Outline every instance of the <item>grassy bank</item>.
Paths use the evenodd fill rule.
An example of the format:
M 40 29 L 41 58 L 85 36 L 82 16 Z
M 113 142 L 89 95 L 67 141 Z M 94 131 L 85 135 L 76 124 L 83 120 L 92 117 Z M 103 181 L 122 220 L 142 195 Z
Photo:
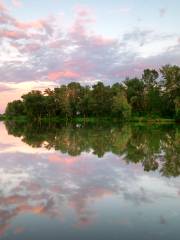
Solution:
M 60 123 L 60 122 L 64 123 L 69 122 L 73 122 L 78 124 L 85 123 L 93 123 L 100 122 L 105 123 L 112 122 L 110 123 L 124 122 L 141 123 L 160 124 L 167 124 L 176 123 L 175 119 L 160 118 L 140 117 L 132 117 L 132 118 L 127 120 L 123 120 L 118 118 L 104 117 L 97 117 L 99 118 L 91 117 L 84 118 L 80 117 L 72 118 L 65 119 L 67 118 L 58 117 L 46 118 L 42 118 L 38 120 L 30 119 L 25 116 L 11 117 L 7 116 L 3 115 L 5 116 L 0 116 L 0 120 L 3 121 L 9 121 L 26 122 L 31 122 L 29 121 L 38 122 L 48 123 L 51 122 Z
M 129 121 L 131 122 L 146 123 L 152 123 L 163 124 L 163 123 L 165 124 L 168 123 L 166 124 L 170 123 L 174 123 L 176 122 L 175 119 L 164 118 L 160 118 L 156 117 L 158 118 L 143 117 L 134 117 Z
M 6 119 L 7 118 L 3 115 L 0 115 L 0 121 L 2 121 Z

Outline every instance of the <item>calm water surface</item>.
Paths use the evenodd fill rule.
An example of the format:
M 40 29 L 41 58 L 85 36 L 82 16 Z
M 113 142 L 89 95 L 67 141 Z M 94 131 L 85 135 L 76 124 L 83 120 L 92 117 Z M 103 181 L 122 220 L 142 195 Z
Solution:
M 180 240 L 180 130 L 179 126 L 96 126 L 70 126 L 56 125 L 40 126 L 28 124 L 19 124 L 11 122 L 4 123 L 0 122 L 0 239 L 12 240 L 55 240 L 59 239 L 68 240 L 116 240 L 163 239 Z

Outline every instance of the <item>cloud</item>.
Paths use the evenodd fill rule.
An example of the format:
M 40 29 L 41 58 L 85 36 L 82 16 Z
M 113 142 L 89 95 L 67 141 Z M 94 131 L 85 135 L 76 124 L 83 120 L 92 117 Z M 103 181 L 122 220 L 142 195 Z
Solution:
M 9 14 L 9 10 L 8 9 L 2 1 L 0 1 L 0 23 L 3 27 L 5 24 L 11 24 L 9 25 L 13 24 L 14 20 L 15 20 L 14 17 L 13 17 Z
M 13 40 L 17 40 L 24 39 L 28 38 L 27 34 L 21 31 L 5 30 L 0 30 L 0 37 L 3 38 L 8 38 Z
M 124 34 L 123 38 L 123 42 L 128 42 L 126 41 L 130 42 L 132 41 L 138 43 L 142 46 L 143 45 L 148 41 L 151 41 L 151 39 L 150 39 L 152 35 L 153 31 L 151 30 L 146 30 L 134 29 L 134 30 Z
M 167 11 L 165 8 L 161 8 L 160 7 L 159 12 L 160 17 L 164 17 L 166 15 Z
M 0 1 L 0 12 L 4 12 L 8 10 L 7 9 L 4 3 L 2 2 L 4 1 Z
M 117 10 L 121 13 L 128 13 L 132 10 L 131 9 L 130 7 L 122 7 Z
M 118 8 L 117 6 L 117 8 L 110 11 L 108 12 L 111 14 L 116 14 L 114 13 L 119 14 L 128 14 L 133 10 L 129 7 L 120 7 Z
M 35 20 L 37 21 L 27 22 L 14 21 L 16 22 L 14 24 L 18 29 L 27 30 L 32 28 L 33 29 L 43 29 L 44 25 L 43 26 L 43 21 L 39 20 Z
M 92 9 L 86 6 L 82 5 L 78 5 L 76 6 L 75 7 L 75 13 L 80 17 L 84 17 L 82 18 L 86 17 L 90 17 L 88 16 L 92 15 Z
M 22 4 L 21 0 L 11 0 L 13 5 L 13 6 L 18 7 L 16 8 L 22 7 Z
M 63 78 L 65 79 L 69 79 L 74 80 L 72 79 L 77 79 L 81 76 L 80 75 L 79 73 L 68 70 L 63 70 L 65 71 L 54 72 L 50 72 L 48 75 L 49 80 L 55 80 Z
M 93 14 L 91 9 L 84 6 L 78 5 L 75 9 L 75 17 L 74 21 L 69 30 L 70 33 L 72 38 L 77 38 L 88 35 L 89 31 L 88 26 L 89 28 L 89 24 L 95 23 L 96 20 L 94 14 Z
M 156 34 L 153 30 L 145 29 L 135 29 L 124 34 L 121 39 L 117 39 L 108 37 L 95 33 L 92 29 L 95 19 L 94 12 L 88 7 L 80 5 L 75 7 L 75 18 L 67 29 L 63 29 L 59 26 L 55 17 L 51 18 L 35 20 L 30 22 L 22 22 L 14 18 L 8 13 L 6 15 L 6 21 L 11 27 L 11 31 L 6 26 L 0 33 L 1 37 L 15 49 L 20 60 L 14 61 L 10 59 L 8 63 L 1 63 L 1 81 L 16 82 L 43 80 L 60 81 L 62 84 L 72 80 L 83 82 L 93 82 L 97 80 L 101 80 L 105 82 L 114 82 L 134 73 L 134 69 L 135 64 L 140 58 L 140 54 L 136 49 L 145 45 L 158 40 L 170 39 L 173 36 L 167 36 L 164 34 Z M 23 59 L 24 63 L 22 65 L 20 59 Z M 10 50 L 5 43 L 6 48 Z
M 15 90 L 15 89 L 4 84 L 1 84 L 0 82 L 0 93 L 8 91 Z

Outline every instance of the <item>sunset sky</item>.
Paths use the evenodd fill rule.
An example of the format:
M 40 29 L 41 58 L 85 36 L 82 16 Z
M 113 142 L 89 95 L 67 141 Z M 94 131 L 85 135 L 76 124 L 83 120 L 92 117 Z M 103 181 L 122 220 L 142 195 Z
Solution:
M 149 1 L 139 0 L 95 0 L 78 1 L 72 0 L 0 0 L 0 113 L 4 112 L 5 107 L 8 101 L 19 98 L 24 93 L 33 89 L 44 89 L 73 81 L 77 81 L 83 84 L 92 84 L 102 80 L 105 84 L 110 84 L 122 80 L 126 77 L 130 76 L 139 76 L 144 68 L 152 67 L 157 69 L 164 64 L 175 64 L 180 65 L 180 30 L 179 26 L 180 20 L 180 0 L 153 0 Z

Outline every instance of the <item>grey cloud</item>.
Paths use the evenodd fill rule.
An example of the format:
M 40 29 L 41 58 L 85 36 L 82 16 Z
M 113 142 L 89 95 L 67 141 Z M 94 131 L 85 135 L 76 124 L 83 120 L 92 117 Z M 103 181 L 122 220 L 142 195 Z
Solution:
M 167 11 L 167 9 L 165 8 L 161 8 L 160 7 L 159 12 L 160 17 L 164 17 L 166 15 Z

